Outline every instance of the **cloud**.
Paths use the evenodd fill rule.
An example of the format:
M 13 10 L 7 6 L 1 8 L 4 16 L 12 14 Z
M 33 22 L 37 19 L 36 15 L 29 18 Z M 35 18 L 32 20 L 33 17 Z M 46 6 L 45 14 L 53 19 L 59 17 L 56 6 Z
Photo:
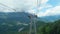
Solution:
M 43 4 L 44 4 L 48 2 L 50 0 L 40 0 L 42 5 Z
M 31 10 L 33 9 L 26 11 L 27 12 L 33 14 L 35 13 L 35 10 Z
M 0 12 L 13 12 L 15 11 L 10 8 L 6 7 L 2 5 L 0 5 Z M 1 3 L 0 2 L 0 4 L 1 4 Z
M 36 0 L 0 0 L 0 3 L 2 3 L 12 8 L 17 9 L 18 8 L 20 10 L 31 9 L 31 8 L 36 6 L 37 4 Z
M 38 4 L 40 5 L 37 7 L 37 0 L 0 0 L 0 3 L 2 3 L 12 8 L 16 9 L 16 10 L 20 11 L 20 10 L 25 10 L 27 12 L 32 14 L 37 13 L 37 14 L 39 17 L 42 17 L 43 16 L 57 15 L 57 14 L 60 14 L 60 5 L 58 6 L 53 7 L 53 6 L 47 3 L 49 0 L 38 0 Z M 0 11 L 3 11 L 3 12 L 5 11 L 5 12 L 7 12 L 11 10 L 8 10 L 8 8 L 1 9 L 1 6 L 0 6 Z M 43 11 L 40 10 L 44 9 L 44 8 L 47 9 L 46 11 L 43 12 Z M 39 12 L 37 11 L 38 8 Z M 4 10 L 4 11 L 3 10 Z
M 14 1 L 18 3 L 15 3 L 19 5 L 17 6 L 16 4 L 16 7 L 20 8 L 19 7 L 22 9 L 27 10 L 34 10 L 32 9 L 37 7 L 37 0 L 23 0 L 21 1 L 19 0 Z M 38 1 L 40 5 L 40 0 L 38 0 Z
M 0 3 L 4 4 L 12 8 L 14 7 L 14 3 L 13 0 L 0 0 Z M 0 5 L 1 5 L 1 4 Z
M 14 12 L 14 10 L 10 9 L 15 7 L 14 4 L 13 0 L 0 0 L 0 12 Z
M 6 5 L 19 11 L 22 10 L 30 10 L 35 7 L 37 6 L 37 0 L 0 0 L 0 3 L 2 3 Z M 42 4 L 47 3 L 48 0 L 38 0 L 39 4 L 41 3 Z M 7 12 L 8 12 L 8 11 L 7 10 Z
M 49 9 L 53 7 L 53 6 L 47 3 L 49 0 L 40 0 L 39 2 L 41 3 L 39 4 L 40 6 L 34 8 L 36 9 L 32 9 L 28 11 L 29 13 L 38 15 L 38 17 L 46 16 L 46 13 L 49 11 L 46 12 L 45 10 L 44 12 L 40 10 L 45 9 Z
M 60 15 L 60 6 L 55 6 L 55 7 L 48 9 L 44 12 L 40 12 L 37 14 L 39 17 L 48 16 L 59 15 Z
M 56 6 L 56 7 L 49 9 L 46 11 L 46 15 L 59 15 L 60 13 L 60 6 Z

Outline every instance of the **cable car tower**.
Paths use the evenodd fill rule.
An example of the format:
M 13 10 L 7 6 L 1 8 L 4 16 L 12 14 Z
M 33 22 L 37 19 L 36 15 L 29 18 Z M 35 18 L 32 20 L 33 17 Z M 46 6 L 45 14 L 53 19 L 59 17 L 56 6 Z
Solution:
M 27 16 L 30 18 L 30 25 L 29 34 L 37 34 L 36 22 L 37 17 L 37 13 L 33 14 L 35 15 L 31 15 Z M 37 12 L 39 12 L 39 8 L 38 10 L 39 7 L 39 3 L 38 0 L 37 1 Z M 34 32 L 33 30 L 34 28 Z
M 29 34 L 37 34 L 36 29 L 36 21 L 37 15 L 31 15 L 27 16 L 30 18 L 30 27 Z M 34 31 L 31 30 L 35 29 L 34 30 Z

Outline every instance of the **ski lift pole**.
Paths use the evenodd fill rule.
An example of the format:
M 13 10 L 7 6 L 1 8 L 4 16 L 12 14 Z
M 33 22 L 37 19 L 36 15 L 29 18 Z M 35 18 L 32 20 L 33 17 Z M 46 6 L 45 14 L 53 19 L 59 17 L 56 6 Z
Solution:
M 32 16 L 29 15 L 28 18 L 29 16 L 30 22 L 29 33 L 30 34 L 32 34 L 32 24 L 33 26 L 32 20 Z
M 35 17 L 34 20 L 34 30 L 35 34 L 37 34 L 37 30 L 36 25 L 37 27 L 36 22 L 36 18 L 38 17 Z
M 34 24 L 33 22 L 34 26 L 34 34 L 38 34 L 37 33 L 36 23 L 37 13 L 35 13 L 35 16 L 33 20 Z M 37 1 L 37 12 L 39 12 L 38 8 L 39 6 L 38 0 Z
M 37 13 L 38 11 L 39 13 L 39 2 L 38 1 L 40 0 L 37 0 L 36 4 L 37 2 L 37 12 L 36 11 L 35 16 L 33 20 L 34 22 L 34 30 L 35 34 L 37 34 L 37 25 L 36 25 Z
M 32 15 L 29 16 L 30 19 L 30 23 L 29 34 L 33 34 L 31 33 L 37 34 L 36 25 L 36 20 L 37 16 L 35 15 L 30 16 Z M 34 32 L 33 30 L 34 27 Z M 33 27 L 33 28 L 32 29 L 32 27 Z
M 32 19 L 30 19 L 30 29 L 29 34 L 32 34 L 32 28 L 33 22 L 32 24 Z

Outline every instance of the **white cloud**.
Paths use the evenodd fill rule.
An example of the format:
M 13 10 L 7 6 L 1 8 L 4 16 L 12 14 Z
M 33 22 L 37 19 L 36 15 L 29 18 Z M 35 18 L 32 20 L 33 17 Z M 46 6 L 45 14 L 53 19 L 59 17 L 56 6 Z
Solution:
M 17 5 L 15 6 L 19 8 L 20 6 L 21 9 L 28 10 L 33 10 L 31 9 L 37 6 L 37 0 L 17 0 L 14 2 L 18 2 L 16 3 Z
M 2 3 L 12 8 L 16 8 L 23 9 L 28 9 L 33 7 L 37 5 L 36 0 L 0 0 L 0 3 Z
M 34 8 L 37 8 L 35 9 L 31 9 L 27 12 L 35 14 L 34 13 L 36 14 L 37 13 L 40 14 L 38 13 L 42 14 L 43 12 L 41 10 L 45 8 L 47 9 L 48 8 L 52 8 L 53 6 L 49 4 L 46 3 L 50 0 L 37 0 L 40 2 L 38 2 L 40 6 Z M 39 11 L 37 11 L 38 9 Z
M 42 5 L 43 4 L 44 4 L 48 2 L 50 0 L 40 0 Z
M 12 8 L 14 8 L 17 9 L 19 12 L 20 10 L 27 10 L 27 12 L 33 14 L 37 12 L 37 14 L 40 18 L 41 16 L 57 15 L 57 14 L 60 14 L 60 6 L 56 6 L 56 7 L 51 6 L 53 5 L 47 4 L 47 3 L 49 0 L 38 0 L 38 3 L 41 4 L 40 7 L 38 7 L 36 10 L 35 9 L 31 9 L 37 6 L 37 2 L 36 2 L 37 0 L 0 0 L 0 3 L 2 3 Z M 12 10 L 8 10 L 8 8 L 5 8 L 3 9 L 3 8 L 1 8 L 1 6 L 0 6 L 0 11 L 7 12 Z M 46 10 L 45 12 L 39 11 L 42 10 L 43 8 L 50 8 Z M 39 12 L 36 11 L 38 8 Z M 53 7 L 53 8 L 52 7 Z
M 13 0 L 0 0 L 0 3 L 2 3 L 10 7 L 12 7 L 13 8 L 14 7 L 14 3 Z M 0 5 L 1 5 L 1 4 Z
M 0 12 L 13 12 L 15 11 L 11 9 L 2 5 L 0 5 Z
M 4 0 L 0 0 L 0 3 L 2 3 L 12 8 L 19 10 L 17 11 L 24 10 L 32 9 L 32 8 L 37 6 L 37 1 L 37 0 Z M 42 4 L 47 3 L 48 0 L 38 0 L 39 2 L 41 2 L 41 5 Z M 17 8 L 18 8 L 19 9 L 17 9 Z M 39 4 L 40 4 L 40 3 L 39 3 Z
M 52 5 L 48 4 L 44 4 L 40 7 L 47 8 L 49 8 L 54 7 Z
M 37 13 L 34 11 L 36 10 L 30 9 L 32 10 L 25 11 L 31 14 Z
M 40 12 L 37 14 L 39 17 L 48 16 L 59 15 L 60 15 L 60 6 L 58 6 L 48 9 L 44 12 Z
M 13 0 L 0 0 L 0 12 L 13 12 L 14 10 L 10 9 L 15 7 L 14 4 Z
M 46 11 L 46 15 L 59 15 L 60 13 L 60 6 L 57 6 L 51 9 L 49 9 Z
M 41 12 L 37 13 L 37 16 L 40 17 L 45 16 L 44 12 Z

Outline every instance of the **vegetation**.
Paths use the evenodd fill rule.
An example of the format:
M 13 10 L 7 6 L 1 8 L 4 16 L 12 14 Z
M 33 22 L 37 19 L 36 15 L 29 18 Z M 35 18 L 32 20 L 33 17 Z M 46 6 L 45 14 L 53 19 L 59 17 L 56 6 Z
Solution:
M 47 23 L 44 25 L 38 28 L 38 34 L 60 34 L 60 20 L 57 20 L 57 21 L 50 23 L 52 22 Z
M 60 34 L 60 20 L 58 20 L 54 22 L 47 22 L 49 23 L 41 22 L 40 21 L 36 23 L 38 24 L 37 27 L 38 25 L 37 29 L 37 34 Z M 28 30 L 26 34 L 28 34 L 29 31 Z M 25 30 L 25 32 L 26 32 L 26 31 Z M 24 33 L 24 32 L 23 31 L 23 33 Z
M 60 20 L 54 21 L 54 22 L 48 22 L 47 24 L 46 22 L 40 21 L 37 22 L 37 34 L 60 34 Z M 17 30 L 15 30 L 16 28 L 14 28 L 14 31 L 13 28 L 11 28 L 7 26 L 9 29 L 7 31 L 1 30 L 1 27 L 3 28 L 2 26 L 0 26 L 0 34 L 28 34 L 29 33 L 29 26 L 28 26 L 23 30 L 21 32 L 18 32 Z M 4 27 L 6 27 L 5 25 Z M 15 27 L 15 26 L 14 27 Z

